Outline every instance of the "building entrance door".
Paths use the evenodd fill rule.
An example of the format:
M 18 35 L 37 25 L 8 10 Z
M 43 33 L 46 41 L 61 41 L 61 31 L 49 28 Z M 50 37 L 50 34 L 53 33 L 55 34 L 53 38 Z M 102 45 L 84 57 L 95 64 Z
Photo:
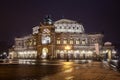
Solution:
M 48 48 L 43 48 L 42 51 L 41 59 L 42 57 L 43 59 L 47 58 L 48 50 Z

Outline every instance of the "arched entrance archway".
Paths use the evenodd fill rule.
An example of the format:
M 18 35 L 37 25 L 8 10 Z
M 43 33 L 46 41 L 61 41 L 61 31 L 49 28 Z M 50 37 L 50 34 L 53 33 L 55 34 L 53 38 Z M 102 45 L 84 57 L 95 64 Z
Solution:
M 42 49 L 42 53 L 41 58 L 45 59 L 46 58 L 47 58 L 48 51 L 48 47 L 47 49 L 46 47 Z

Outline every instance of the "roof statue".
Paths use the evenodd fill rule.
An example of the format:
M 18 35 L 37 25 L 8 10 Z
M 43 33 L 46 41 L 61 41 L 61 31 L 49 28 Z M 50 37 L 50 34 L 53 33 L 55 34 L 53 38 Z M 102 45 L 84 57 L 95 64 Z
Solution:
M 51 15 L 47 15 L 44 19 L 44 24 L 46 25 L 50 24 L 49 25 L 53 24 L 53 22 L 51 18 Z

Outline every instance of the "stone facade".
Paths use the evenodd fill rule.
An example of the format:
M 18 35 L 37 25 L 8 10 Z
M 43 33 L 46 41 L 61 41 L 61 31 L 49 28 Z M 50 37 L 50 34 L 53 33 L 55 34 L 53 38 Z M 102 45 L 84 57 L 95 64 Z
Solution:
M 61 19 L 57 21 L 53 22 L 52 21 L 50 18 L 45 18 L 47 19 L 43 22 L 45 23 L 41 23 L 40 26 L 33 27 L 33 33 L 30 35 L 19 38 L 15 38 L 15 43 L 11 49 L 10 48 L 9 55 L 10 53 L 10 58 L 16 58 L 18 59 L 23 58 L 21 59 L 37 58 L 39 59 L 48 58 L 67 59 L 65 58 L 74 59 L 91 59 L 99 57 L 104 57 L 104 55 L 107 51 L 108 50 L 114 50 L 114 47 L 110 45 L 109 48 L 106 48 L 102 40 L 104 36 L 104 35 L 99 33 L 93 34 L 89 34 L 85 33 L 84 26 L 76 21 L 65 19 Z M 69 48 L 67 49 L 66 47 L 68 46 Z M 112 51 L 111 54 L 112 56 Z

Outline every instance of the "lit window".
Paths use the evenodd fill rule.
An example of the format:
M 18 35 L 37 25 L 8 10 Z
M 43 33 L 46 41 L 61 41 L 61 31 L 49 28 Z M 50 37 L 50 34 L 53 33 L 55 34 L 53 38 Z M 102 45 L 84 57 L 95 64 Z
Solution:
M 36 39 L 34 39 L 34 41 L 33 45 L 36 45 Z
M 51 39 L 49 35 L 43 35 L 42 38 L 42 44 L 49 44 L 51 41 Z
M 56 53 L 60 53 L 60 50 L 56 50 Z
M 78 40 L 76 40 L 76 44 L 80 44 L 80 41 Z
M 32 44 L 32 40 L 30 40 L 29 43 L 30 47 Z
M 86 44 L 85 40 L 82 40 L 82 45 L 85 45 Z
M 60 40 L 57 40 L 57 44 L 60 44 Z
M 65 40 L 64 39 L 63 44 L 67 44 L 67 40 Z
M 70 44 L 73 44 L 73 40 L 70 40 Z

